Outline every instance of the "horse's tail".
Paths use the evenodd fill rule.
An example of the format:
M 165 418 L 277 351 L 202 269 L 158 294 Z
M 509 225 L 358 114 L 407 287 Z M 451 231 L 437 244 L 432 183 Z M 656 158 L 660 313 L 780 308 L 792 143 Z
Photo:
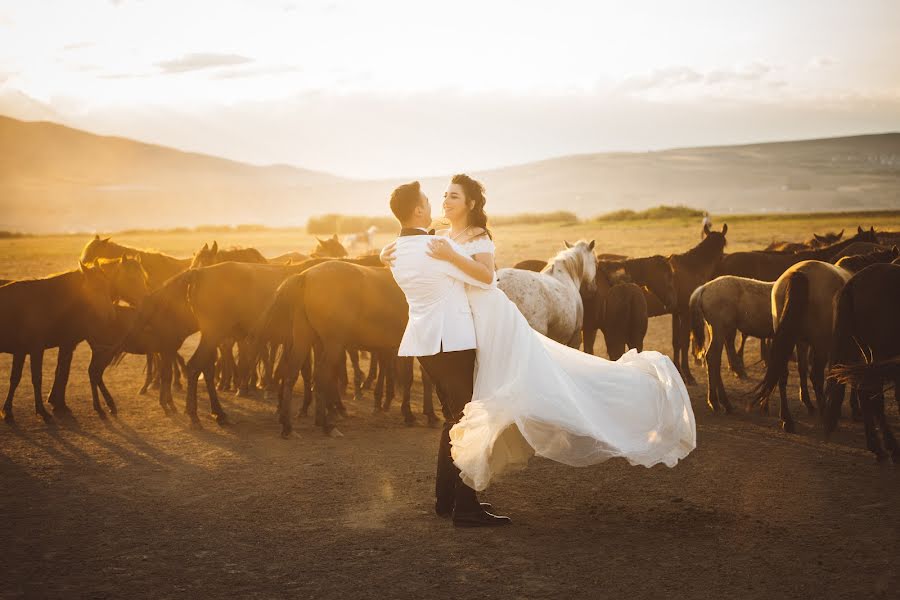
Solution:
M 692 349 L 696 358 L 701 359 L 705 351 L 705 342 L 706 324 L 702 306 L 702 296 L 706 285 L 700 285 L 691 295 L 689 302 L 689 309 L 691 324 L 691 331 Z
M 837 364 L 832 367 L 828 378 L 840 384 L 847 384 L 855 386 L 859 386 L 865 382 L 874 381 L 882 381 L 886 379 L 895 379 L 900 377 L 900 355 L 889 359 L 869 363 L 849 364 Z
M 787 373 L 789 359 L 799 337 L 800 332 L 801 320 L 808 306 L 810 285 L 808 277 L 803 272 L 795 271 L 788 276 L 786 284 L 784 309 L 779 323 L 774 333 L 770 347 L 770 354 L 765 375 L 762 381 L 752 391 L 757 401 L 761 402 L 767 399 L 778 383 Z
M 276 290 L 269 304 L 250 331 L 247 338 L 249 355 L 254 364 L 260 352 L 263 345 L 274 338 L 277 332 L 286 333 L 286 339 L 290 340 L 293 326 L 294 310 L 297 301 L 302 298 L 305 279 L 305 274 L 301 273 L 287 278 Z M 290 342 L 285 341 L 284 355 L 289 352 Z
M 825 388 L 824 429 L 826 436 L 836 428 L 844 395 L 844 386 L 848 383 L 853 386 L 858 386 L 866 377 L 867 357 L 864 349 L 859 347 L 853 333 L 853 317 L 854 313 L 853 292 L 853 283 L 851 279 L 841 290 L 835 299 L 833 318 L 832 340 L 829 361 L 832 366 Z

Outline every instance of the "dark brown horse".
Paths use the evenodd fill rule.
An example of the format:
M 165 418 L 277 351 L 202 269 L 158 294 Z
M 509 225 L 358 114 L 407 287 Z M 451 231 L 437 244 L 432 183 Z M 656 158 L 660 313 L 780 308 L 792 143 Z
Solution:
M 347 257 L 349 254 L 339 240 L 336 233 L 330 238 L 323 239 L 316 237 L 317 245 L 310 255 L 311 258 L 321 258 L 325 257 L 340 258 Z
M 44 351 L 49 348 L 73 345 L 114 319 L 111 285 L 107 277 L 98 267 L 89 267 L 82 263 L 76 270 L 40 279 L 15 281 L 0 287 L 0 352 L 11 353 L 13 357 L 8 394 L 2 410 L 3 419 L 8 423 L 14 423 L 12 404 L 15 392 L 21 378 L 25 357 L 30 356 L 32 381 L 34 392 L 36 413 L 48 423 L 53 419 L 43 405 L 42 392 L 42 364 Z
M 726 275 L 733 275 L 763 281 L 775 281 L 791 266 L 802 261 L 809 260 L 828 261 L 849 246 L 857 242 L 878 242 L 873 227 L 866 231 L 859 227 L 857 233 L 852 237 L 832 245 L 817 249 L 798 252 L 753 251 L 729 253 L 723 257 L 715 272 L 715 276 Z
M 601 304 L 599 320 L 610 360 L 618 360 L 625 352 L 626 346 L 630 349 L 643 350 L 643 341 L 647 331 L 648 323 L 647 305 L 644 293 L 641 287 L 633 283 L 623 283 L 612 286 Z
M 690 370 L 690 339 L 691 323 L 689 305 L 690 296 L 696 288 L 709 281 L 722 258 L 726 244 L 727 224 L 723 224 L 722 232 L 710 230 L 708 225 L 704 226 L 704 239 L 696 246 L 685 253 L 672 255 L 668 259 L 673 272 L 676 295 L 675 311 L 672 316 L 672 341 L 674 352 L 673 361 L 687 384 L 697 384 Z
M 85 262 L 91 262 L 100 258 L 118 258 L 124 256 L 138 257 L 148 276 L 148 284 L 151 290 L 157 289 L 174 276 L 188 269 L 193 259 L 179 259 L 163 253 L 126 246 L 112 241 L 110 237 L 102 238 L 95 234 L 93 239 L 82 249 L 81 260 Z M 153 382 L 158 380 L 160 374 L 158 370 L 158 358 L 148 354 L 147 358 L 145 379 L 139 393 L 145 394 Z M 176 385 L 178 380 L 176 372 Z
M 195 253 L 189 268 L 196 268 L 208 266 L 228 261 L 237 262 L 261 264 L 266 264 L 269 262 L 256 248 L 232 248 L 220 250 L 216 241 L 210 246 L 205 243 L 203 247 Z
M 273 321 L 290 325 L 293 340 L 286 347 L 277 373 L 282 383 L 279 392 L 280 419 L 284 436 L 291 434 L 291 397 L 292 377 L 307 360 L 311 348 L 315 348 L 316 365 L 315 378 L 317 394 L 316 421 L 329 434 L 333 428 L 332 414 L 337 400 L 337 372 L 348 348 L 365 348 L 373 352 L 391 352 L 395 357 L 407 322 L 408 309 L 405 297 L 388 269 L 369 268 L 340 261 L 329 261 L 287 279 L 279 288 L 272 303 L 262 318 L 260 328 L 267 329 Z M 401 387 L 408 391 L 411 368 L 398 371 Z
M 773 242 L 764 249 L 768 251 L 795 252 L 824 247 L 831 245 L 841 240 L 844 230 L 836 233 L 832 232 L 821 234 L 813 234 L 813 237 L 804 242 L 789 242 L 783 241 Z
M 673 313 L 677 302 L 674 277 L 672 267 L 668 259 L 660 255 L 655 255 L 648 257 L 620 260 L 614 260 L 602 259 L 598 260 L 598 270 L 603 270 L 613 285 L 621 283 L 634 283 L 642 287 L 648 307 L 648 316 L 653 317 Z
M 148 275 L 142 266 L 140 258 L 135 259 L 128 256 L 113 259 L 98 259 L 95 263 L 109 281 L 113 302 L 124 301 L 133 306 L 139 306 L 149 292 L 148 281 Z M 48 399 L 49 403 L 53 406 L 54 412 L 62 414 L 70 412 L 66 404 L 65 394 L 75 349 L 80 342 L 86 339 L 90 341 L 90 336 L 86 335 L 78 340 L 73 339 L 71 343 L 60 345 L 54 379 Z
M 895 360 L 900 353 L 900 266 L 892 264 L 875 264 L 861 270 L 850 278 L 837 296 L 834 308 L 834 330 L 832 338 L 831 365 L 849 366 L 867 362 L 882 365 L 873 369 L 872 376 L 857 381 L 859 401 L 865 426 L 867 447 L 881 462 L 890 453 L 895 463 L 900 462 L 900 448 L 886 419 L 884 409 L 883 384 L 886 374 L 896 385 L 899 373 L 882 362 Z M 824 412 L 824 430 L 827 435 L 835 430 L 844 394 L 844 385 L 839 382 L 841 369 L 837 368 L 834 373 L 838 381 L 830 380 L 826 394 L 827 402 Z M 881 429 L 883 448 L 876 437 L 876 424 Z
M 528 259 L 519 262 L 515 264 L 513 268 L 527 270 L 535 272 L 540 272 L 547 266 L 547 262 L 543 260 L 537 259 Z

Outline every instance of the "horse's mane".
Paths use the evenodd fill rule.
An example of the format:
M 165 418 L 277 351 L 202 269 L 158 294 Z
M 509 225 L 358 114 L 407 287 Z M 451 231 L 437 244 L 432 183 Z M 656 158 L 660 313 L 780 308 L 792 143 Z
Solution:
M 888 249 L 874 251 L 866 254 L 843 257 L 836 264 L 846 270 L 855 272 L 873 264 L 890 261 L 898 255 L 895 252 L 896 246 Z
M 540 272 L 549 274 L 558 270 L 562 270 L 569 274 L 575 282 L 580 282 L 584 276 L 584 262 L 579 256 L 581 252 L 580 245 L 586 245 L 587 242 L 580 240 L 571 247 L 560 251 L 553 257 L 549 260 L 547 266 Z
M 719 232 L 712 231 L 698 244 L 684 253 L 675 255 L 681 260 L 687 263 L 701 263 L 706 261 L 723 252 L 727 242 L 726 237 Z

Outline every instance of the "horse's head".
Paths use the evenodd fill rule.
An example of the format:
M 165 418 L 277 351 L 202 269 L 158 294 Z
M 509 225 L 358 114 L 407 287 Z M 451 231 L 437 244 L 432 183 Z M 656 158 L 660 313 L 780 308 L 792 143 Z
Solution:
M 113 300 L 121 299 L 133 306 L 139 306 L 150 292 L 149 277 L 142 265 L 140 257 L 132 258 L 126 255 L 117 259 L 101 260 L 97 263 L 110 282 Z
M 111 282 L 100 266 L 93 266 L 79 261 L 79 268 L 83 282 L 81 290 L 81 297 L 88 312 L 94 317 L 98 319 L 105 325 L 111 324 L 115 317 L 113 299 L 114 295 Z
M 595 241 L 578 240 L 574 245 L 564 240 L 565 250 L 557 256 L 571 271 L 570 276 L 584 293 L 591 294 L 596 292 L 596 283 L 597 267 L 596 258 L 593 253 Z
M 843 237 L 844 230 L 843 229 L 838 233 L 831 232 L 820 235 L 814 233 L 812 242 L 810 245 L 817 248 L 828 246 L 837 242 Z
M 330 238 L 323 239 L 316 237 L 318 244 L 311 254 L 312 257 L 325 257 L 342 258 L 348 256 L 348 252 L 339 240 L 337 234 L 335 234 Z
M 203 247 L 195 253 L 191 263 L 190 268 L 199 268 L 209 266 L 215 264 L 217 261 L 218 248 L 217 241 L 214 241 L 211 248 L 206 242 Z
M 657 255 L 626 263 L 626 269 L 636 282 L 647 287 L 661 302 L 667 311 L 674 311 L 677 300 L 674 273 L 671 263 L 663 256 Z
M 95 235 L 93 239 L 87 243 L 83 249 L 80 257 L 80 261 L 86 263 L 92 263 L 101 258 L 115 258 L 122 255 L 118 253 L 120 247 L 116 244 L 112 242 L 110 237 L 100 239 L 99 235 Z
M 852 239 L 857 242 L 861 242 L 878 243 L 878 239 L 873 226 L 869 230 L 865 230 L 860 226 L 858 226 L 857 233 Z

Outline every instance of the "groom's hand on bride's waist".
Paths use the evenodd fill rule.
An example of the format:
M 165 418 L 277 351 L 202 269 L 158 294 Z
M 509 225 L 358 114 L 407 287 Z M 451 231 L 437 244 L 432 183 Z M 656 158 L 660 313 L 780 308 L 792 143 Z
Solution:
M 389 267 L 392 267 L 396 259 L 396 241 L 391 242 L 383 248 L 379 256 L 380 261 L 385 265 Z

